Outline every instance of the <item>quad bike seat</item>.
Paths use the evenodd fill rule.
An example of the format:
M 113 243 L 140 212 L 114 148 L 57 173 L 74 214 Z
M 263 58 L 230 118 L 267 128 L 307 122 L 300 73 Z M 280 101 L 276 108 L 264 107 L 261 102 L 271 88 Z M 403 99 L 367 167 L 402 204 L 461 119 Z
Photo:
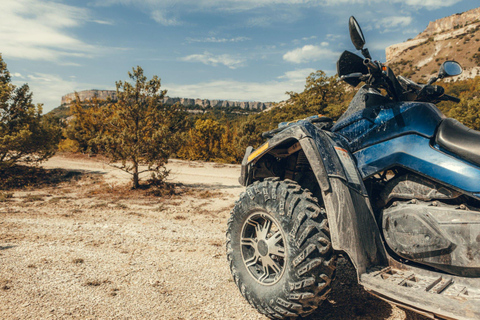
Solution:
M 480 132 L 467 127 L 455 119 L 447 118 L 442 121 L 437 130 L 435 141 L 440 147 L 480 167 Z

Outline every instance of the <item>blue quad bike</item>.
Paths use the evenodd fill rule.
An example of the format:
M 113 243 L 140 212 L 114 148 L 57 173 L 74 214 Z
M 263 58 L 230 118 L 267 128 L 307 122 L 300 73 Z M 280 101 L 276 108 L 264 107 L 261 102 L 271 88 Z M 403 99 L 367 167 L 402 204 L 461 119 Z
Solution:
M 338 75 L 353 87 L 364 81 L 345 112 L 335 124 L 330 118 L 316 116 L 285 125 L 263 135 L 269 140 L 256 150 L 248 146 L 242 165 L 240 183 L 247 188 L 235 205 L 228 223 L 227 238 L 227 255 L 234 280 L 246 300 L 261 313 L 271 318 L 282 319 L 308 316 L 326 299 L 335 277 L 336 255 L 347 256 L 355 267 L 359 283 L 369 292 L 382 299 L 433 318 L 448 319 L 480 319 L 480 132 L 469 129 L 456 120 L 444 116 L 434 104 L 446 100 L 458 102 L 457 98 L 445 94 L 443 88 L 433 84 L 437 79 L 461 74 L 462 67 L 452 60 L 443 63 L 437 76 L 431 78 L 425 85 L 394 74 L 390 68 L 371 59 L 362 31 L 352 16 L 349 23 L 351 41 L 364 58 L 347 51 L 342 53 L 337 64 Z

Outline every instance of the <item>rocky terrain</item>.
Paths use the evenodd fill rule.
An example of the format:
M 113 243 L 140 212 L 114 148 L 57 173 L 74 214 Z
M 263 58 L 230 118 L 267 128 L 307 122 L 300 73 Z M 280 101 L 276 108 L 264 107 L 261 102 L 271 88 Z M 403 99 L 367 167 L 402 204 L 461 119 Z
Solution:
M 434 21 L 430 22 L 426 29 L 414 38 L 402 43 L 390 46 L 386 50 L 387 63 L 394 71 L 411 78 L 416 81 L 426 81 L 431 75 L 436 74 L 441 64 L 446 60 L 456 60 L 463 66 L 464 70 L 463 74 L 452 80 L 472 78 L 480 74 L 480 8 L 476 8 L 463 13 L 457 14 Z
M 68 179 L 39 188 L 25 188 L 8 192 L 9 196 L 0 197 L 0 319 L 265 319 L 245 301 L 232 279 L 225 254 L 225 230 L 230 211 L 243 188 L 238 184 L 239 166 L 197 162 L 171 161 L 168 166 L 171 171 L 170 182 L 178 183 L 173 193 L 159 195 L 146 190 L 133 192 L 124 186 L 131 177 L 93 158 L 55 156 L 45 164 L 46 168 L 62 170 Z M 356 282 L 356 275 L 352 266 L 346 259 L 339 258 L 337 276 L 330 298 L 319 311 L 305 320 L 329 319 L 334 320 L 356 319 L 369 320 L 425 320 L 422 316 L 402 310 L 368 294 Z

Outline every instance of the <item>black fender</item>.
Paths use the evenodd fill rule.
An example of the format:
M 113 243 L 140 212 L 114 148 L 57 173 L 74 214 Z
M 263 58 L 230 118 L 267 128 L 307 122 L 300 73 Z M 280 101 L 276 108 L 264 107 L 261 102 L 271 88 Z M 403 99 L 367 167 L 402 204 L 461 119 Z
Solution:
M 242 163 L 242 169 L 240 183 L 245 186 L 252 183 L 252 169 L 256 163 L 267 154 L 278 154 L 279 146 L 291 145 L 294 150 L 301 148 L 306 156 L 321 190 L 327 213 L 333 248 L 338 251 L 343 251 L 349 256 L 359 275 L 365 272 L 369 267 L 381 265 L 388 266 L 385 248 L 377 225 L 366 189 L 351 154 L 342 142 L 342 138 L 332 133 L 316 128 L 312 123 L 306 121 L 300 121 L 280 132 L 254 151 L 252 147 L 248 148 Z

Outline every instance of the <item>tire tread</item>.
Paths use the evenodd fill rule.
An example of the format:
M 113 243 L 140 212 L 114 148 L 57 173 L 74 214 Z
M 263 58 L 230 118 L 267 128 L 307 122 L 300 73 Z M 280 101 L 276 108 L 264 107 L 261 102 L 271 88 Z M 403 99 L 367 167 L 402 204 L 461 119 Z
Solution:
M 293 318 L 310 314 L 325 300 L 330 290 L 330 285 L 335 273 L 336 258 L 332 248 L 325 209 L 320 206 L 318 201 L 308 189 L 304 189 L 295 181 L 276 178 L 267 178 L 261 182 L 257 181 L 248 187 L 234 207 L 230 218 L 228 222 L 226 247 L 231 273 L 242 294 L 249 303 L 261 313 L 271 318 L 278 319 Z M 232 241 L 230 234 L 234 223 L 235 216 L 239 215 L 240 211 L 254 205 L 260 205 L 276 210 L 280 216 L 291 218 L 292 226 L 287 236 L 291 238 L 297 247 L 296 254 L 291 256 L 293 278 L 288 280 L 284 292 L 279 292 L 277 298 L 264 303 L 258 298 L 242 283 L 238 270 L 234 267 Z

